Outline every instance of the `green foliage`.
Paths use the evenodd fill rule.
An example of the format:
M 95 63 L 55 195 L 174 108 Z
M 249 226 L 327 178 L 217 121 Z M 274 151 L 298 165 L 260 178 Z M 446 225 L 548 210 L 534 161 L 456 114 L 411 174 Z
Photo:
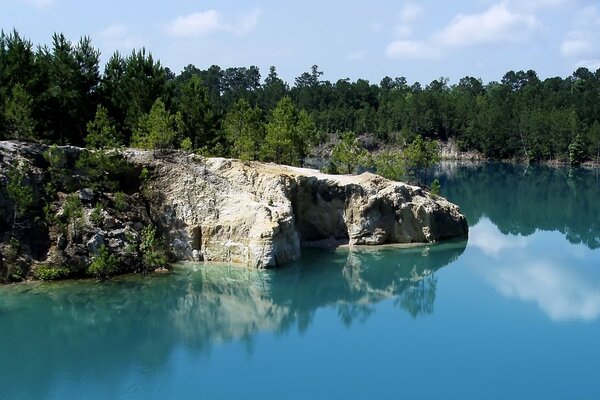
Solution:
M 353 174 L 360 165 L 364 165 L 364 161 L 368 153 L 361 145 L 353 132 L 347 132 L 342 135 L 340 139 L 333 149 L 332 154 L 332 161 L 336 166 L 337 169 L 346 174 Z
M 304 160 L 308 154 L 312 146 L 316 144 L 318 140 L 318 132 L 315 124 L 309 113 L 302 109 L 298 114 L 295 130 L 295 134 L 292 139 L 292 146 L 297 157 L 299 158 L 300 166 L 303 166 Z
M 441 185 L 439 179 L 436 178 L 432 183 L 430 192 L 435 196 L 439 196 L 441 192 Z
M 96 111 L 94 119 L 87 124 L 87 128 L 88 134 L 85 139 L 86 147 L 93 149 L 111 149 L 119 147 L 123 144 L 123 139 L 118 135 L 114 125 L 109 118 L 107 109 L 99 105 Z
M 295 79 L 291 88 L 277 74 L 273 66 L 261 85 L 260 70 L 256 66 L 225 68 L 215 65 L 203 70 L 189 64 L 178 76 L 165 68 L 144 48 L 124 56 L 116 52 L 109 59 L 101 75 L 99 65 L 100 55 L 87 36 L 74 43 L 61 34 L 54 34 L 48 46 L 35 46 L 16 32 L 0 34 L 0 139 L 12 138 L 106 149 L 121 145 L 132 145 L 159 150 L 179 146 L 189 137 L 193 148 L 214 155 L 229 155 L 249 159 L 263 159 L 301 166 L 320 132 L 328 133 L 352 131 L 376 137 L 383 145 L 412 143 L 417 137 L 455 140 L 462 150 L 475 150 L 495 159 L 524 159 L 534 162 L 549 160 L 569 161 L 569 146 L 578 133 L 583 143 L 581 159 L 600 159 L 600 139 L 594 126 L 600 124 L 600 74 L 580 67 L 569 76 L 540 79 L 534 71 L 509 71 L 497 82 L 485 83 L 468 75 L 452 86 L 446 78 L 438 78 L 427 84 L 408 83 L 405 77 L 386 77 L 376 84 L 363 79 L 340 79 L 334 82 L 323 80 L 323 72 L 315 65 Z M 251 115 L 237 115 L 242 100 L 246 102 Z
M 132 138 L 132 146 L 149 149 L 160 150 L 173 147 L 176 138 L 181 131 L 181 119 L 180 115 L 172 115 L 166 110 L 165 105 L 162 100 L 157 99 L 154 103 L 149 113 L 140 117 L 137 127 Z
M 279 101 L 271 116 L 271 120 L 266 126 L 266 130 L 265 145 L 263 149 L 263 155 L 265 159 L 273 161 L 276 163 L 286 163 L 290 165 L 296 165 L 296 154 L 294 154 L 293 139 L 295 135 L 296 115 L 296 110 L 292 102 L 291 98 L 286 96 Z
M 35 122 L 32 116 L 33 100 L 24 88 L 22 84 L 17 84 L 13 86 L 10 97 L 6 98 L 4 106 L 4 117 L 7 133 L 7 138 L 28 141 L 34 140 L 35 135 Z
M 45 265 L 38 265 L 33 271 L 33 275 L 35 279 L 46 281 L 51 281 L 65 279 L 71 275 L 71 271 L 67 268 L 63 267 L 53 267 Z
M 440 156 L 437 142 L 423 139 L 418 135 L 413 142 L 404 149 L 403 155 L 408 173 L 417 178 L 417 181 L 420 182 L 420 174 L 423 172 L 425 176 L 425 181 L 426 181 L 429 168 L 440 161 Z
M 193 145 L 191 140 L 188 136 L 181 141 L 180 146 L 181 149 L 187 152 L 191 152 L 193 149 Z
M 16 165 L 12 165 L 8 172 L 8 181 L 6 189 L 9 199 L 11 199 L 13 203 L 13 229 L 15 228 L 18 218 L 22 217 L 34 201 L 33 190 L 27 181 L 26 171 L 27 167 L 24 161 L 20 161 Z
M 157 236 L 156 229 L 151 226 L 146 226 L 142 232 L 142 236 L 141 240 L 140 249 L 142 256 L 144 271 L 150 271 L 158 268 L 167 266 L 168 262 L 167 252 L 164 245 Z
M 91 150 L 82 152 L 76 163 L 76 168 L 82 171 L 85 184 L 90 187 L 100 192 L 107 191 L 115 191 L 119 189 L 120 185 L 121 176 L 125 176 L 131 171 L 132 167 L 124 158 L 120 153 L 114 150 Z
M 120 191 L 115 193 L 114 198 L 114 203 L 115 207 L 117 210 L 122 212 L 127 210 L 127 200 L 126 196 L 122 191 L 121 193 Z
M 98 225 L 103 221 L 103 217 L 102 210 L 103 212 L 102 206 L 100 203 L 96 203 L 95 207 L 94 208 L 90 214 L 90 221 L 96 225 Z
M 67 168 L 67 158 L 63 149 L 54 144 L 42 153 L 44 158 L 48 164 L 47 170 L 49 174 L 49 179 L 44 189 L 44 193 L 47 199 L 53 199 L 57 191 L 62 189 L 66 186 L 69 186 L 69 181 L 66 168 Z
M 235 103 L 225 118 L 223 124 L 223 130 L 228 141 L 232 144 L 231 151 L 231 155 L 239 158 L 243 160 L 257 160 L 264 140 L 264 127 L 261 121 L 260 110 L 256 107 L 252 108 L 245 99 L 241 99 Z
M 404 159 L 401 152 L 389 150 L 385 150 L 374 156 L 374 165 L 377 173 L 385 178 L 396 181 L 402 180 L 405 175 Z
M 584 144 L 578 133 L 568 147 L 569 153 L 569 161 L 570 165 L 574 166 L 578 166 L 584 161 L 585 155 L 584 148 Z
M 216 128 L 214 106 L 209 99 L 208 91 L 202 82 L 202 79 L 197 75 L 193 75 L 181 84 L 181 89 L 180 94 L 177 100 L 178 104 L 178 109 L 181 115 L 183 126 L 183 134 L 192 141 L 192 147 L 198 148 L 209 144 L 214 137 Z
M 149 170 L 145 167 L 143 167 L 140 173 L 140 180 L 144 183 L 150 178 L 150 174 Z
M 113 275 L 117 273 L 119 269 L 119 260 L 117 256 L 113 254 L 112 255 L 105 245 L 101 245 L 98 250 L 98 254 L 93 257 L 92 261 L 88 267 L 87 272 L 98 279 L 106 279 Z
M 72 194 L 66 197 L 63 207 L 63 213 L 62 218 L 66 225 L 71 228 L 72 237 L 76 237 L 78 233 L 84 224 L 83 214 L 83 207 L 79 198 L 78 194 Z

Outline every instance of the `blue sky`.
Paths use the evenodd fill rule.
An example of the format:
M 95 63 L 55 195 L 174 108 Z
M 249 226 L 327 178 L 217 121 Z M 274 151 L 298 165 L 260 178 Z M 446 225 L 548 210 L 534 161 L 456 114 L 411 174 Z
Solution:
M 35 43 L 48 43 L 53 32 L 61 32 L 74 41 L 83 35 L 91 36 L 94 44 L 102 51 L 104 62 L 116 50 L 128 53 L 134 48 L 145 47 L 176 73 L 190 63 L 202 68 L 215 64 L 224 67 L 258 65 L 265 77 L 270 65 L 275 65 L 281 77 L 293 84 L 294 78 L 317 64 L 329 80 L 363 78 L 377 83 L 385 76 L 404 76 L 411 82 L 428 83 L 440 77 L 448 77 L 453 84 L 466 75 L 481 77 L 484 81 L 497 80 L 508 70 L 535 69 L 541 78 L 570 75 L 579 65 L 595 70 L 600 67 L 600 0 L 535 0 L 403 1 L 381 0 L 364 1 L 288 0 L 284 1 L 266 0 L 213 1 L 189 0 L 153 1 L 9 0 L 1 0 L 0 27 L 6 31 L 15 28 Z

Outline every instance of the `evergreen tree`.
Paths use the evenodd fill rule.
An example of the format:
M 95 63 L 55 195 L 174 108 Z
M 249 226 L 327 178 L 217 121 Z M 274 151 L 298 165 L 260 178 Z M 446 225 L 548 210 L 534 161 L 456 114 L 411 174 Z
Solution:
M 295 165 L 298 159 L 294 146 L 294 138 L 296 130 L 296 110 L 290 97 L 287 96 L 279 101 L 271 116 L 271 121 L 267 124 L 266 129 L 265 145 L 263 149 L 263 155 L 265 159 L 278 163 L 286 163 L 289 165 Z
M 32 117 L 32 113 L 33 101 L 31 97 L 25 90 L 20 83 L 13 86 L 10 97 L 7 98 L 4 107 L 4 117 L 6 133 L 6 138 L 26 141 L 30 141 L 34 139 L 35 135 L 35 122 Z
M 256 107 L 252 108 L 245 99 L 239 99 L 226 116 L 223 124 L 223 128 L 228 141 L 232 144 L 231 151 L 232 156 L 245 160 L 255 160 L 259 158 L 260 152 L 264 139 L 264 127 L 260 118 L 260 110 Z
M 176 139 L 179 135 L 181 131 L 181 119 L 180 115 L 172 115 L 167 111 L 163 102 L 159 99 L 157 99 L 148 114 L 141 116 L 137 127 L 132 138 L 132 146 L 144 148 L 148 149 L 161 150 L 173 147 Z
M 333 149 L 331 158 L 337 169 L 345 173 L 350 174 L 354 173 L 359 166 L 363 163 L 367 153 L 365 149 L 361 145 L 353 132 L 347 132 L 342 135 L 340 139 Z
M 109 149 L 118 147 L 123 145 L 123 140 L 121 136 L 117 134 L 117 131 L 114 125 L 110 120 L 107 109 L 101 106 L 98 106 L 94 119 L 87 124 L 87 128 L 88 134 L 85 139 L 86 146 L 95 149 Z

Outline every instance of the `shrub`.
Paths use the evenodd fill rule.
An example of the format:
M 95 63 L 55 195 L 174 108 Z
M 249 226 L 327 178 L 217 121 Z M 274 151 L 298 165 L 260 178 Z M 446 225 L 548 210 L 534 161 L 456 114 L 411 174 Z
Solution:
M 116 192 L 115 195 L 114 200 L 114 204 L 116 209 L 121 212 L 126 211 L 127 207 L 127 203 L 125 194 L 122 192 Z
M 157 268 L 166 266 L 168 262 L 167 252 L 164 245 L 157 237 L 155 228 L 151 226 L 147 226 L 142 232 L 142 240 L 140 246 L 144 268 L 144 272 L 156 269 Z
M 441 191 L 441 185 L 438 179 L 436 177 L 432 183 L 430 192 L 435 196 L 439 196 Z
M 62 267 L 56 268 L 45 265 L 40 265 L 34 269 L 33 274 L 36 279 L 46 281 L 58 280 L 67 278 L 72 273 L 68 268 Z
M 98 254 L 94 257 L 92 261 L 88 267 L 88 273 L 94 276 L 99 279 L 106 279 L 110 276 L 115 274 L 118 270 L 119 264 L 119 259 L 113 254 L 111 254 L 105 245 L 101 245 L 98 251 Z
M 102 207 L 100 203 L 96 203 L 96 204 L 90 215 L 90 219 L 94 224 L 98 225 L 102 222 L 103 218 L 102 211 Z

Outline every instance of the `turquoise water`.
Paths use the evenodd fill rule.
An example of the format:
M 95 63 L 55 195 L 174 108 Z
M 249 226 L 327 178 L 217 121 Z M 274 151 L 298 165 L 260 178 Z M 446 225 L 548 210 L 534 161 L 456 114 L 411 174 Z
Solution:
M 460 204 L 470 222 L 470 239 L 461 241 L 408 249 L 306 251 L 301 263 L 279 271 L 257 271 L 227 266 L 179 265 L 170 276 L 124 277 L 102 284 L 89 281 L 0 286 L 0 399 L 285 399 L 358 398 L 479 399 L 596 399 L 600 394 L 600 182 L 595 172 L 492 165 L 476 167 L 454 167 L 441 176 L 445 196 Z

